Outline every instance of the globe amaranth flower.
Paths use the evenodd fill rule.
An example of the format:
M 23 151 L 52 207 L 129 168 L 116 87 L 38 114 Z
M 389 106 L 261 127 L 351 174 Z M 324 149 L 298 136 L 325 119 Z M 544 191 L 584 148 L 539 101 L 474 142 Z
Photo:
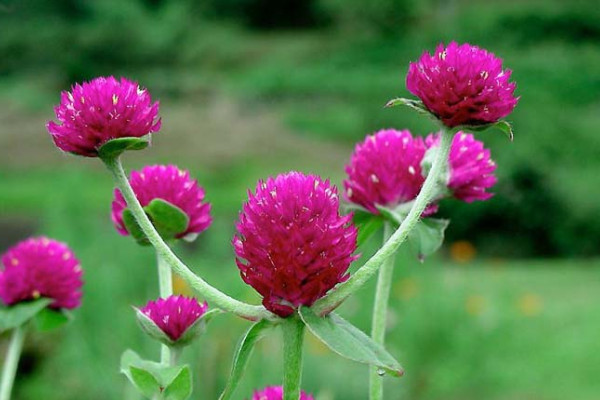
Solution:
M 62 92 L 60 104 L 54 109 L 58 122 L 51 121 L 47 123 L 47 128 L 57 147 L 64 151 L 88 157 L 97 157 L 99 148 L 106 142 L 112 139 L 124 137 L 141 137 L 159 130 L 162 123 L 158 117 L 159 102 L 152 103 L 149 93 L 135 82 L 122 78 L 118 80 L 112 77 L 99 77 L 82 84 L 76 84 L 72 87 L 70 92 Z
M 244 205 L 236 226 L 237 230 L 233 242 L 242 279 L 263 296 L 263 306 L 282 317 L 288 316 L 299 306 L 310 306 L 338 283 L 345 281 L 348 277 L 347 271 L 351 262 L 355 259 L 357 229 L 351 222 L 352 215 L 341 216 L 339 212 L 339 200 L 336 188 L 317 176 L 291 172 L 258 183 L 255 193 L 249 192 L 249 199 Z
M 459 45 L 452 41 L 446 48 L 441 43 L 432 56 L 426 51 L 417 62 L 410 64 L 406 82 L 408 90 L 421 99 L 426 107 L 448 127 L 463 125 L 483 125 L 495 122 L 511 113 L 519 100 L 514 95 L 516 84 L 510 81 L 511 70 L 502 70 L 502 61 L 492 53 L 478 47 L 467 44 Z
M 496 170 L 496 164 L 491 158 L 490 150 L 485 148 L 483 143 L 475 139 L 473 135 L 459 131 L 454 137 L 451 145 L 449 157 L 449 174 L 447 186 L 455 198 L 468 202 L 472 202 L 478 200 L 486 200 L 492 197 L 493 194 L 485 191 L 496 183 L 497 179 L 493 172 Z M 426 139 L 426 145 L 430 148 L 439 144 L 439 133 L 429 135 Z
M 56 309 L 73 309 L 79 306 L 81 301 L 82 273 L 80 263 L 66 244 L 43 237 L 24 240 L 8 250 L 2 257 L 2 268 L 0 268 L 0 298 L 5 305 L 12 305 L 24 301 L 33 300 L 41 297 L 53 299 L 49 307 Z
M 267 387 L 262 390 L 258 391 L 254 391 L 253 395 L 251 400 L 283 400 L 283 387 L 279 386 L 270 386 L 272 387 Z M 306 392 L 302 391 L 300 395 L 300 400 L 315 400 L 312 396 L 307 394 Z
M 145 167 L 138 171 L 132 171 L 130 175 L 130 183 L 133 190 L 142 206 L 147 206 L 153 199 L 162 199 L 175 206 L 185 213 L 189 219 L 187 228 L 176 235 L 177 239 L 190 234 L 197 234 L 202 232 L 210 226 L 212 219 L 210 215 L 211 204 L 204 202 L 205 193 L 203 188 L 194 180 L 190 176 L 188 171 L 181 170 L 173 165 L 154 165 Z M 127 203 L 119 190 L 115 188 L 111 217 L 116 229 L 123 235 L 129 235 L 123 220 L 123 212 L 127 207 Z
M 422 137 L 413 137 L 408 130 L 385 129 L 368 136 L 362 143 L 357 144 L 349 163 L 346 167 L 347 178 L 344 182 L 345 191 L 344 196 L 349 202 L 357 204 L 365 208 L 373 214 L 380 214 L 376 206 L 394 207 L 413 200 L 420 191 L 425 179 L 422 173 L 421 164 L 426 151 L 426 146 Z M 430 205 L 423 215 L 428 215 L 436 211 L 437 205 Z
M 208 306 L 205 302 L 201 304 L 194 298 L 190 298 L 179 295 L 173 295 L 164 299 L 160 298 L 154 301 L 150 301 L 139 310 L 149 318 L 174 342 L 178 341 L 194 323 L 207 312 Z

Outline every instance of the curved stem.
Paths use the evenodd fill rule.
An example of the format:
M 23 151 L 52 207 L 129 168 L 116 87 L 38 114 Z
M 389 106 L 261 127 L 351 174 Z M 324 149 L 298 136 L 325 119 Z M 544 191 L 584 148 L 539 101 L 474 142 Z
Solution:
M 126 201 L 128 206 L 140 227 L 154 248 L 158 256 L 162 258 L 170 268 L 189 284 L 191 288 L 196 291 L 215 306 L 225 311 L 231 312 L 244 318 L 251 320 L 269 319 L 274 320 L 279 318 L 268 311 L 264 307 L 252 305 L 236 300 L 220 291 L 209 284 L 200 277 L 194 274 L 177 256 L 164 241 L 152 224 L 139 202 L 130 185 L 119 158 L 119 157 L 103 160 L 108 169 L 113 173 L 118 187 Z
M 383 346 L 385 342 L 385 335 L 387 318 L 388 304 L 394 269 L 394 254 L 386 259 L 380 269 L 377 284 L 373 309 L 372 326 L 371 336 L 375 342 Z M 370 400 L 379 400 L 383 399 L 383 379 L 378 373 L 378 367 L 370 367 L 369 396 Z M 384 244 L 392 235 L 393 231 L 391 224 L 386 221 L 384 225 L 384 231 L 383 240 Z
M 157 252 L 157 265 L 159 285 L 159 294 L 161 298 L 167 298 L 173 294 L 173 283 L 172 272 L 169 266 Z M 166 344 L 161 344 L 161 363 L 165 365 L 174 365 L 171 361 L 171 349 Z
M 301 391 L 301 384 L 303 357 L 304 324 L 296 315 L 287 319 L 282 325 L 283 332 L 284 356 L 283 400 L 299 400 Z
M 388 241 L 346 282 L 342 283 L 333 291 L 316 302 L 312 307 L 315 312 L 321 315 L 326 314 L 335 308 L 349 296 L 364 285 L 378 270 L 385 261 L 394 254 L 407 237 L 409 232 L 413 229 L 426 207 L 432 199 L 436 188 L 436 183 L 446 164 L 454 131 L 442 127 L 440 141 L 431 170 L 427 176 L 421 190 L 415 200 L 411 209 L 406 217 Z
M 0 400 L 10 400 L 13 385 L 23 344 L 25 335 L 25 326 L 21 326 L 14 329 L 4 363 L 2 378 L 0 385 Z

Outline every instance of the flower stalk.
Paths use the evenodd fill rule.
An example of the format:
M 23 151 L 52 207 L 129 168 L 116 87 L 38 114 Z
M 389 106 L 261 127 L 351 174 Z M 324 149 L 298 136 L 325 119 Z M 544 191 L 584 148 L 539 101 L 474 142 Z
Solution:
M 159 293 L 161 298 L 167 298 L 173 294 L 172 272 L 169 266 L 158 253 L 157 256 L 157 263 L 159 286 Z M 174 365 L 172 358 L 171 350 L 168 345 L 162 344 L 161 347 L 161 363 L 167 365 Z
M 407 216 L 390 238 L 349 280 L 339 285 L 337 289 L 317 301 L 313 306 L 314 311 L 321 315 L 325 315 L 337 306 L 353 293 L 364 285 L 379 269 L 388 258 L 392 256 L 404 241 L 419 219 L 421 215 L 434 196 L 440 174 L 444 171 L 448 158 L 450 147 L 455 130 L 442 127 L 439 146 L 429 173 Z
M 299 400 L 301 392 L 301 384 L 303 357 L 304 323 L 296 316 L 288 318 L 282 325 L 283 333 L 284 358 L 283 400 Z
M 387 320 L 388 304 L 394 269 L 394 255 L 391 255 L 383 264 L 380 269 L 377 284 L 373 309 L 372 326 L 371 336 L 375 342 L 383 346 L 385 342 L 385 335 Z M 379 368 L 372 365 L 370 369 L 369 390 L 369 396 L 370 400 L 379 400 L 383 399 L 383 380 L 378 372 Z M 386 243 L 392 235 L 393 229 L 390 222 L 386 221 L 384 225 L 383 243 Z
M 160 258 L 176 273 L 189 284 L 191 288 L 200 294 L 208 301 L 218 308 L 250 320 L 268 319 L 272 320 L 278 318 L 261 306 L 255 306 L 234 299 L 215 288 L 191 271 L 177 256 L 165 242 L 156 230 L 138 200 L 129 183 L 119 157 L 103 158 L 104 163 L 114 176 L 117 186 L 120 190 L 137 222 Z
M 24 325 L 19 327 L 15 328 L 12 334 L 3 368 L 2 379 L 0 383 L 0 400 L 10 400 L 13 385 L 17 370 L 18 364 L 24 341 L 25 335 L 25 329 Z

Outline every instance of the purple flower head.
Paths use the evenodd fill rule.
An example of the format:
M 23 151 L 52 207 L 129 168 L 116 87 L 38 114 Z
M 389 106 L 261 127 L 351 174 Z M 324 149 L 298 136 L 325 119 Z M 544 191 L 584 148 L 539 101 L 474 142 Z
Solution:
M 71 250 L 63 243 L 43 237 L 26 239 L 11 248 L 2 256 L 2 268 L 0 268 L 0 298 L 5 305 L 10 305 L 43 297 L 53 299 L 49 307 L 56 309 L 74 309 L 81 304 L 82 270 L 78 261 Z
M 141 137 L 159 130 L 162 123 L 158 117 L 159 102 L 152 103 L 149 93 L 135 82 L 130 81 L 125 78 L 118 80 L 112 77 L 99 77 L 82 84 L 76 84 L 72 87 L 70 92 L 62 91 L 60 104 L 54 109 L 58 122 L 51 121 L 47 123 L 47 128 L 57 147 L 64 151 L 88 157 L 97 157 L 99 148 L 109 140 L 122 137 Z
M 410 64 L 406 82 L 408 90 L 421 99 L 426 107 L 448 127 L 463 125 L 483 125 L 495 122 L 511 113 L 519 100 L 514 95 L 516 84 L 510 81 L 511 70 L 502 70 L 502 61 L 490 52 L 469 44 L 459 45 L 452 41 L 446 48 L 441 43 L 432 56 L 426 51 L 417 62 Z
M 263 296 L 263 306 L 280 316 L 285 317 L 293 313 L 295 308 L 303 305 L 310 306 L 336 285 L 349 277 L 347 271 L 351 262 L 358 257 L 353 255 L 356 248 L 357 229 L 351 222 L 352 215 L 341 216 L 339 212 L 339 200 L 336 188 L 316 175 L 307 175 L 297 172 L 290 172 L 258 183 L 255 193 L 249 192 L 249 199 L 244 205 L 236 226 L 238 234 L 232 239 L 237 257 L 236 261 L 243 280 Z
M 454 197 L 467 202 L 472 202 L 476 200 L 486 200 L 492 197 L 492 193 L 486 192 L 486 190 L 494 185 L 497 181 L 494 171 L 496 170 L 496 165 L 491 158 L 490 150 L 485 148 L 483 143 L 475 139 L 473 135 L 459 131 L 454 137 L 451 147 L 449 157 L 449 164 L 450 172 L 447 186 L 452 192 Z M 426 143 L 429 149 L 439 143 L 439 134 L 431 134 L 426 139 Z
M 348 165 L 345 169 L 348 177 L 344 182 L 345 191 L 344 196 L 348 201 L 359 205 L 365 208 L 373 214 L 379 214 L 377 205 L 392 207 L 413 200 L 419 192 L 423 184 L 424 180 L 421 169 L 421 162 L 427 149 L 422 138 L 412 136 L 408 130 L 399 131 L 392 129 L 387 129 L 368 136 L 365 141 L 357 145 Z
M 260 391 L 254 391 L 253 395 L 251 400 L 283 400 L 283 388 L 280 386 L 270 386 L 272 387 L 267 387 Z M 303 391 L 302 390 L 299 400 L 314 400 L 314 398 Z
M 200 304 L 196 298 L 189 298 L 179 295 L 172 295 L 165 299 L 161 298 L 154 301 L 149 301 L 140 311 L 149 318 L 174 342 L 180 339 L 184 334 L 202 315 L 206 313 L 208 306 L 206 302 Z
M 154 165 L 145 167 L 140 171 L 132 171 L 130 177 L 130 183 L 134 192 L 142 206 L 147 206 L 153 199 L 162 199 L 179 208 L 188 216 L 189 220 L 187 228 L 176 235 L 177 239 L 190 234 L 197 234 L 202 232 L 210 226 L 212 219 L 210 215 L 211 204 L 204 202 L 205 193 L 203 188 L 194 180 L 190 176 L 188 171 L 181 170 L 173 165 Z M 123 220 L 123 211 L 128 207 L 119 189 L 115 189 L 111 217 L 116 229 L 123 235 L 129 235 Z

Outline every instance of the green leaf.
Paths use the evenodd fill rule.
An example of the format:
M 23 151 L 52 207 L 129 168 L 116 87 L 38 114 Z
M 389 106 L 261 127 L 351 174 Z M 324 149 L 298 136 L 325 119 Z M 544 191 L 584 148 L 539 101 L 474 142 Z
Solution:
M 128 367 L 128 374 L 126 373 L 127 376 L 133 385 L 139 390 L 141 394 L 150 399 L 154 399 L 158 395 L 161 393 L 161 386 L 153 375 L 149 372 L 144 369 L 133 366 Z
M 45 308 L 35 316 L 35 321 L 36 327 L 39 331 L 44 332 L 50 331 L 58 328 L 63 325 L 67 323 L 72 319 L 72 315 L 65 310 L 56 310 Z
M 156 229 L 163 238 L 167 240 L 173 238 L 187 229 L 189 222 L 189 218 L 185 212 L 176 206 L 162 199 L 154 199 L 144 208 Z
M 136 240 L 138 244 L 145 246 L 150 245 L 150 243 L 135 219 L 133 214 L 128 208 L 123 210 L 122 215 L 123 222 L 128 233 Z
M 150 140 L 149 135 L 142 137 L 125 137 L 113 139 L 106 142 L 98 149 L 98 154 L 101 159 L 106 160 L 111 160 L 116 158 L 121 155 L 124 151 L 131 150 L 140 150 L 148 147 Z
M 179 372 L 171 382 L 165 389 L 163 393 L 163 398 L 166 400 L 183 400 L 187 399 L 191 396 L 192 392 L 192 378 L 189 366 L 185 365 Z
M 144 332 L 152 338 L 159 341 L 171 347 L 174 343 L 163 331 L 156 323 L 139 309 L 134 307 L 136 313 L 136 317 L 139 325 Z
M 400 365 L 383 347 L 376 343 L 363 332 L 342 318 L 333 313 L 331 313 L 324 317 L 320 317 L 311 309 L 307 307 L 301 307 L 299 311 L 300 316 L 310 331 L 330 349 L 343 357 L 362 363 L 374 365 L 382 371 L 382 373 L 387 373 L 393 376 L 401 376 L 405 373 Z
M 33 318 L 50 304 L 52 303 L 53 299 L 44 298 L 40 298 L 36 300 L 18 303 L 14 305 L 6 307 L 0 307 L 0 333 L 20 326 Z
M 487 124 L 481 125 L 474 125 L 476 126 L 471 125 L 461 126 L 460 129 L 467 131 L 473 131 L 477 132 L 486 130 L 492 128 L 498 129 L 505 134 L 512 142 L 514 138 L 514 134 L 512 129 L 512 125 L 508 122 L 504 120 L 501 120 L 494 123 Z
M 422 261 L 428 256 L 437 251 L 443 243 L 445 230 L 449 224 L 449 220 L 443 219 L 426 218 L 420 220 L 410 232 L 408 236 L 408 240 L 411 246 L 416 251 L 418 259 Z
M 223 392 L 219 398 L 219 400 L 228 400 L 233 394 L 238 384 L 241 379 L 246 368 L 256 343 L 265 336 L 267 330 L 273 326 L 272 324 L 265 320 L 261 320 L 250 327 L 250 328 L 241 339 L 237 346 L 234 355 L 233 363 L 229 379 Z
M 353 222 L 358 229 L 357 244 L 357 248 L 363 244 L 376 232 L 383 226 L 383 219 L 379 216 L 362 209 L 353 209 Z

